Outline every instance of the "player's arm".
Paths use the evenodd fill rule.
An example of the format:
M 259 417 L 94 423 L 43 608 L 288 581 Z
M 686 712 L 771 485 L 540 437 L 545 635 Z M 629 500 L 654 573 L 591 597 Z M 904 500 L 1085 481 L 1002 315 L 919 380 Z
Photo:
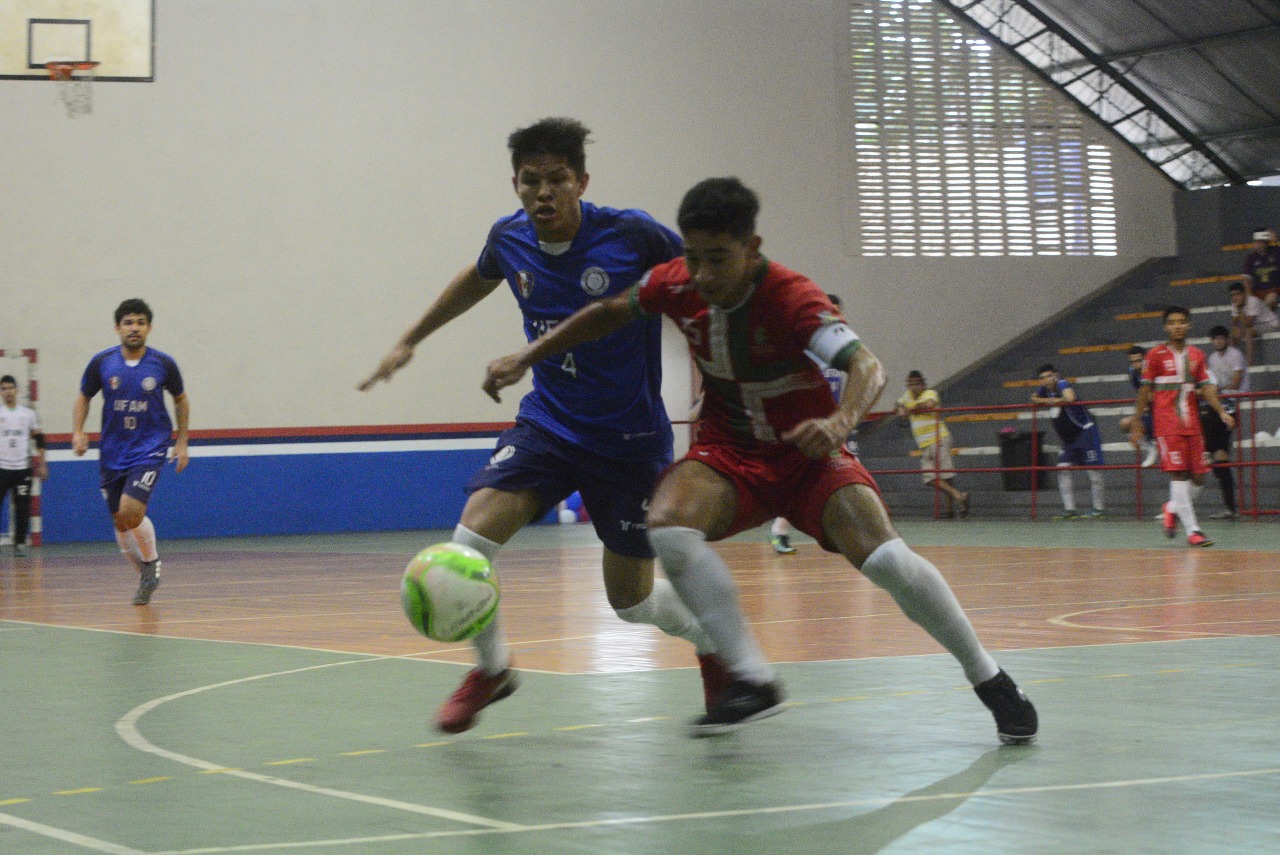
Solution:
M 856 347 L 844 350 L 830 365 L 847 374 L 845 387 L 836 411 L 828 417 L 807 420 L 798 424 L 781 436 L 782 441 L 794 443 L 806 456 L 816 459 L 827 456 L 842 446 L 849 435 L 880 398 L 888 379 L 879 360 L 866 346 L 858 342 Z
M 1216 385 L 1212 383 L 1204 383 L 1198 390 L 1201 395 L 1218 415 L 1222 422 L 1229 430 L 1234 428 L 1235 424 L 1234 418 L 1225 409 L 1218 394 L 1218 390 Z
M 176 472 L 181 473 L 187 466 L 189 462 L 188 442 L 189 436 L 189 423 L 190 407 L 188 395 L 184 392 L 174 396 L 174 405 L 176 421 L 176 437 L 172 452 L 172 456 L 175 461 Z
M 87 435 L 84 431 L 84 427 L 89 411 L 90 399 L 82 393 L 78 393 L 73 403 L 72 426 L 72 449 L 75 456 L 82 456 L 87 452 L 89 444 Z
M 1135 414 L 1130 426 L 1130 439 L 1136 445 L 1140 445 L 1145 436 L 1145 429 L 1141 418 L 1149 411 L 1152 393 L 1152 387 L 1150 383 L 1145 382 L 1138 388 L 1135 403 Z
M 30 437 L 32 444 L 36 450 L 32 457 L 32 468 L 34 476 L 42 480 L 48 480 L 48 469 L 45 456 L 46 446 L 46 436 L 38 427 L 33 427 L 30 432 Z
M 531 366 L 542 360 L 569 351 L 582 344 L 602 338 L 622 328 L 636 319 L 636 310 L 633 306 L 631 294 L 627 292 L 592 303 L 584 307 L 547 333 L 531 342 L 518 351 L 493 361 L 488 365 L 482 388 L 494 401 L 500 401 L 499 391 L 520 381 Z
M 389 381 L 394 374 L 411 360 L 415 347 L 428 336 L 449 322 L 463 314 L 495 290 L 502 280 L 485 279 L 479 273 L 477 266 L 473 263 L 456 274 L 438 298 L 432 304 L 417 323 L 405 332 L 383 359 L 377 369 L 356 388 L 366 392 L 379 381 Z

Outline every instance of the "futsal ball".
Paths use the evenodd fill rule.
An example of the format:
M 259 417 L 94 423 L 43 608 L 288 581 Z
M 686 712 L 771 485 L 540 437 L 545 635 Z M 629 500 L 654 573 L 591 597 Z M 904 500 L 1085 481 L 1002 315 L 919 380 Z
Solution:
M 442 543 L 425 548 L 410 561 L 402 578 L 401 599 L 403 609 L 411 624 L 422 634 L 437 641 L 455 642 L 471 638 L 485 629 L 494 620 L 499 600 L 499 590 L 488 560 L 475 549 L 456 543 Z

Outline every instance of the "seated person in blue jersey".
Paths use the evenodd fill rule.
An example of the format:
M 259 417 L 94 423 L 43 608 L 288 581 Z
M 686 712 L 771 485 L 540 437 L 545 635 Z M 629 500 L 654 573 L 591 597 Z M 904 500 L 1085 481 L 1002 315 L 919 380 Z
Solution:
M 660 323 L 656 318 L 633 322 L 608 337 L 534 366 L 533 390 L 521 401 L 515 426 L 501 434 L 490 462 L 466 485 L 470 495 L 452 539 L 480 551 L 492 561 L 511 536 L 578 490 L 603 546 L 603 574 L 608 601 L 624 621 L 650 624 L 693 643 L 700 661 L 707 704 L 713 704 L 729 678 L 705 633 L 665 579 L 654 579 L 653 552 L 646 536 L 645 514 L 657 477 L 673 457 L 673 432 L 661 398 Z M 418 343 L 492 293 L 505 280 L 522 315 L 525 335 L 530 342 L 596 299 L 625 292 L 652 267 L 683 254 L 681 238 L 640 210 L 598 207 L 581 199 L 590 181 L 584 165 L 588 129 L 574 119 L 550 118 L 511 133 L 508 142 L 520 210 L 495 222 L 477 261 L 461 269 L 415 325 L 407 331 L 359 388 L 366 391 L 408 364 Z M 473 727 L 483 707 L 509 696 L 517 687 L 500 615 L 473 641 L 479 662 L 437 714 L 436 725 L 445 732 L 458 733 Z
M 123 300 L 114 313 L 115 328 L 122 344 L 94 355 L 86 369 L 73 408 L 72 450 L 76 456 L 84 456 L 90 444 L 84 428 L 92 398 L 101 391 L 103 403 L 100 455 L 101 488 L 113 520 L 118 546 L 141 576 L 133 604 L 146 605 L 160 582 L 160 567 L 154 526 L 147 515 L 147 507 L 171 448 L 177 474 L 188 466 L 189 403 L 178 366 L 170 356 L 146 345 L 153 317 L 152 309 L 141 299 Z M 164 391 L 173 397 L 178 436 L 165 406 Z
M 1075 505 L 1071 466 L 1099 466 L 1104 464 L 1100 431 L 1087 408 L 1076 403 L 1077 397 L 1074 386 L 1059 376 L 1052 364 L 1044 364 L 1037 371 L 1042 386 L 1030 398 L 1032 403 L 1052 407 L 1050 418 L 1063 446 L 1059 456 L 1058 488 L 1063 502 L 1063 512 L 1058 519 L 1074 519 L 1080 517 L 1091 519 L 1104 516 L 1104 484 L 1101 470 L 1088 469 L 1092 503 L 1091 509 L 1083 514 L 1078 514 Z
M 1159 453 L 1154 439 L 1152 414 L 1148 413 L 1140 417 L 1134 414 L 1123 417 L 1119 424 L 1121 430 L 1128 436 L 1134 433 L 1134 424 L 1142 424 L 1143 439 L 1141 444 L 1134 444 L 1135 453 L 1142 455 L 1146 451 L 1141 463 L 1142 468 L 1152 467 L 1158 459 Z M 1141 380 L 1146 349 L 1140 345 L 1134 344 L 1127 351 L 1128 367 L 1127 376 L 1135 394 L 1141 387 Z

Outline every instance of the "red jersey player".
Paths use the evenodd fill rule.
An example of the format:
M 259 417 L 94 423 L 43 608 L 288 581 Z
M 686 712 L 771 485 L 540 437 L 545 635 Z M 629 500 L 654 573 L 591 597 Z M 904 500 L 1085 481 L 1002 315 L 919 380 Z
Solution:
M 1205 462 L 1203 433 L 1200 425 L 1198 401 L 1201 396 L 1216 412 L 1228 430 L 1234 428 L 1234 419 L 1223 407 L 1207 369 L 1205 353 L 1185 340 L 1190 328 L 1189 309 L 1170 305 L 1163 314 L 1168 343 L 1151 348 L 1145 356 L 1135 411 L 1139 417 L 1151 409 L 1154 421 L 1153 431 L 1160 452 L 1161 468 L 1170 475 L 1170 500 L 1164 505 L 1163 524 L 1167 536 L 1173 538 L 1181 520 L 1191 546 L 1207 547 L 1214 543 L 1199 530 L 1192 502 L 1191 484 L 1200 487 L 1210 467 Z M 1135 442 L 1142 432 L 1140 417 L 1131 432 Z
M 946 581 L 932 564 L 911 550 L 895 530 L 872 477 L 844 446 L 845 439 L 878 398 L 885 384 L 884 370 L 819 287 L 809 279 L 763 257 L 755 227 L 760 202 L 736 177 L 705 180 L 686 193 L 677 216 L 687 254 L 657 267 L 628 292 L 588 306 L 518 352 L 490 363 L 484 386 L 491 395 L 519 380 L 531 364 L 617 329 L 639 316 L 667 314 L 681 327 L 702 375 L 705 395 L 695 444 L 661 477 L 647 516 L 650 540 L 673 586 L 714 642 L 734 675 L 720 702 L 692 724 L 694 735 L 716 734 L 781 711 L 781 691 L 740 610 L 735 583 L 721 557 L 707 544 L 783 515 L 828 551 L 838 552 L 894 597 L 900 608 L 956 657 L 981 700 L 994 714 L 1000 739 L 1009 744 L 1031 743 L 1039 728 L 1035 708 L 982 646 Z M 845 388 L 837 406 L 820 367 L 810 359 L 848 373 Z

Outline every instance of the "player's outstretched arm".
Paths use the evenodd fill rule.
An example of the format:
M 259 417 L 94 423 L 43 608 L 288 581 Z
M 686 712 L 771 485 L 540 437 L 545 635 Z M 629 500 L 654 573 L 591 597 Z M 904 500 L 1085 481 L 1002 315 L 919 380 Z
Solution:
M 816 459 L 824 457 L 837 450 L 879 399 L 887 382 L 887 378 L 882 365 L 875 355 L 864 345 L 858 348 L 849 359 L 847 366 L 833 366 L 847 372 L 846 384 L 836 412 L 827 417 L 801 422 L 781 436 L 781 440 L 794 443 L 806 456 Z
M 1215 384 L 1210 383 L 1202 386 L 1199 391 L 1202 396 L 1216 412 L 1224 425 L 1229 430 L 1234 429 L 1235 425 L 1234 417 L 1228 413 L 1222 403 Z
M 636 318 L 628 294 L 620 294 L 588 305 L 545 334 L 515 353 L 500 358 L 488 364 L 482 388 L 495 401 L 500 401 L 499 391 L 518 382 L 531 366 L 542 360 L 571 350 L 578 345 L 601 338 L 621 328 Z
M 181 473 L 187 466 L 189 462 L 188 442 L 189 436 L 189 422 L 190 408 L 189 399 L 185 392 L 174 397 L 174 404 L 176 420 L 176 437 L 172 452 L 176 473 Z
M 495 290 L 502 280 L 489 280 L 481 277 L 475 264 L 471 264 L 458 273 L 417 323 L 406 332 L 387 354 L 373 373 L 356 387 L 361 391 L 367 391 L 380 381 L 388 382 L 394 374 L 411 360 L 416 345 L 445 324 L 463 314 Z

